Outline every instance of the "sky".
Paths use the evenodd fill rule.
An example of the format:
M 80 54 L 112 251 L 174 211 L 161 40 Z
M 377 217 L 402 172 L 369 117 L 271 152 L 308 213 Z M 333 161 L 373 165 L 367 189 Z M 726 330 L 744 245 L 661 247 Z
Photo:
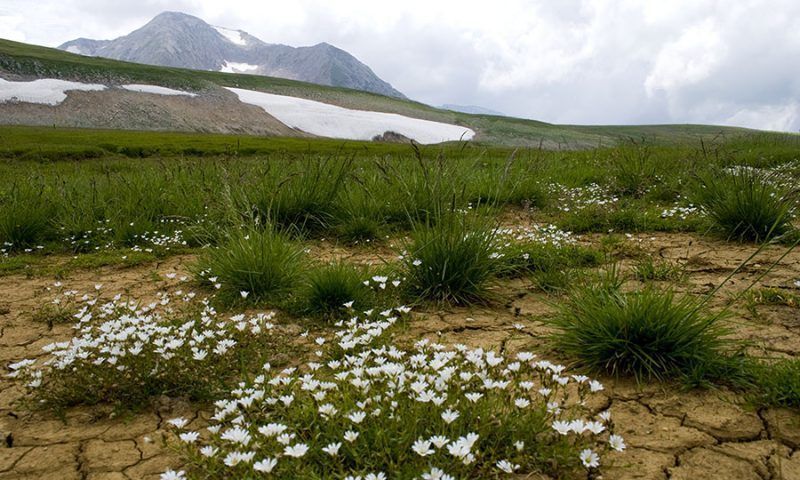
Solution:
M 800 0 L 407 0 L 389 3 L 378 0 L 218 0 L 0 0 L 0 37 L 52 47 L 78 37 L 110 39 L 129 33 L 162 11 L 179 11 L 197 16 L 214 25 L 244 30 L 264 41 L 299 46 L 327 42 L 350 52 L 408 97 L 433 105 L 449 104 L 478 105 L 511 115 L 556 123 L 589 124 L 699 123 L 731 125 L 783 131 L 800 131 Z

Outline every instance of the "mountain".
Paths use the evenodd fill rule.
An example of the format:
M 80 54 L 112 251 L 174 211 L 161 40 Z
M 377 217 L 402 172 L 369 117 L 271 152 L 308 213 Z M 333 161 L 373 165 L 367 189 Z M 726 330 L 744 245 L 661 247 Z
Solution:
M 503 113 L 483 107 L 472 105 L 443 104 L 439 108 L 463 113 L 474 114 L 492 115 L 499 116 L 506 116 Z
M 73 53 L 153 65 L 269 76 L 366 91 L 398 98 L 406 98 L 403 94 L 381 79 L 367 66 L 345 51 L 324 42 L 310 47 L 294 47 L 277 44 L 269 44 L 243 31 L 213 26 L 196 17 L 178 12 L 165 12 L 158 15 L 145 25 L 131 33 L 113 40 L 96 40 L 81 38 L 64 43 L 57 48 Z

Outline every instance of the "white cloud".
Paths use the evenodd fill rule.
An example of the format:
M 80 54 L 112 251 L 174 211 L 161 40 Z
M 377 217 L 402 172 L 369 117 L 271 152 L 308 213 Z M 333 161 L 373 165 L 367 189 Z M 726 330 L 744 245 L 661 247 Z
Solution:
M 305 45 L 326 41 L 350 52 L 408 96 L 431 104 L 452 103 L 481 105 L 511 114 L 561 123 L 733 123 L 753 127 L 772 126 L 793 130 L 800 128 L 796 105 L 800 95 L 800 77 L 796 60 L 800 55 L 800 3 L 795 0 L 673 0 L 666 2 L 641 0 L 506 0 L 497 3 L 483 0 L 411 0 L 390 4 L 368 0 L 294 0 L 290 2 L 274 0 L 117 0 L 40 0 L 32 10 L 29 0 L 5 0 L 0 15 L 0 34 L 52 46 L 77 37 L 112 38 L 129 32 L 163 10 L 177 10 L 199 16 L 211 24 L 244 30 L 268 42 Z

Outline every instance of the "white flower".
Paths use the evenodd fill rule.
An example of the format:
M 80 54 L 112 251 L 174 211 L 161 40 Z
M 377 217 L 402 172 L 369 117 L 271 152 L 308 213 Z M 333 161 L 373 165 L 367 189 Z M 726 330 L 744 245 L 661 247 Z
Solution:
M 184 480 L 186 479 L 184 471 L 174 471 L 170 469 L 164 472 L 160 476 L 160 480 Z
M 252 460 L 255 455 L 255 452 L 249 452 L 243 453 L 238 451 L 234 451 L 229 453 L 224 460 L 225 465 L 232 467 L 237 465 L 240 463 L 248 463 Z
M 507 460 L 499 460 L 496 465 L 502 471 L 510 474 L 519 469 L 521 465 L 513 464 Z
M 246 299 L 248 297 L 249 293 L 248 291 L 240 291 L 240 294 L 243 299 Z
M 419 439 L 414 442 L 412 446 L 412 450 L 419 455 L 424 457 L 435 453 L 435 450 L 432 449 L 430 440 Z
M 514 447 L 515 447 L 517 451 L 521 451 L 524 449 L 525 443 L 524 441 L 517 441 L 515 442 L 514 443 Z
M 471 393 L 466 393 L 465 396 L 470 402 L 475 403 L 481 398 L 483 397 L 483 394 L 475 392 Z
M 305 455 L 310 448 L 305 444 L 300 443 L 292 446 L 286 446 L 284 450 L 284 454 L 292 457 L 299 458 Z
M 280 434 L 284 432 L 288 427 L 282 424 L 276 423 L 269 423 L 268 425 L 259 427 L 258 432 L 267 437 L 272 437 Z
M 447 410 L 441 414 L 441 418 L 445 421 L 445 423 L 449 424 L 456 420 L 460 416 L 459 412 L 448 409 L 449 410 Z
M 354 301 L 350 301 L 343 304 L 344 307 L 349 309 L 353 307 Z
M 618 435 L 612 434 L 609 438 L 609 444 L 611 448 L 617 451 L 623 451 L 627 448 L 622 437 Z
M 348 442 L 353 442 L 358 438 L 359 434 L 358 432 L 354 432 L 354 431 L 349 430 L 344 433 L 344 440 Z
M 275 458 L 265 458 L 265 459 L 254 463 L 253 466 L 254 470 L 266 473 L 270 473 L 274 469 L 277 464 L 278 460 Z
M 340 441 L 335 443 L 331 443 L 326 446 L 327 447 L 322 448 L 322 451 L 333 457 L 337 456 L 338 452 L 342 445 Z
M 599 382 L 595 380 L 593 380 L 589 382 L 590 390 L 592 393 L 596 392 L 604 390 L 604 389 L 603 385 Z
M 193 443 L 198 439 L 199 435 L 199 433 L 195 431 L 191 431 L 191 432 L 180 433 L 179 437 L 183 442 L 189 443 Z
M 207 457 L 211 457 L 215 455 L 217 453 L 218 449 L 212 446 L 208 445 L 206 445 L 200 449 L 200 453 L 204 456 Z
M 352 413 L 348 415 L 348 417 L 352 422 L 356 424 L 360 424 L 365 418 L 366 417 L 366 413 L 362 411 L 358 411 Z
M 611 412 L 607 410 L 602 412 L 598 415 L 603 421 L 608 422 L 609 422 L 611 418 Z
M 174 426 L 179 429 L 181 429 L 186 426 L 189 422 L 186 418 L 180 417 L 175 418 L 171 419 L 166 422 Z
M 455 480 L 454 477 L 447 474 L 442 470 L 438 468 L 433 467 L 430 471 L 422 474 L 421 478 L 424 480 Z
M 529 406 L 531 402 L 527 399 L 521 398 L 515 400 L 515 406 L 519 408 L 525 408 Z
M 227 440 L 234 443 L 238 443 L 244 445 L 244 446 L 248 445 L 251 439 L 250 433 L 238 425 L 225 431 L 221 436 L 222 440 Z
M 387 479 L 386 475 L 382 472 L 378 472 L 377 474 L 375 473 L 371 473 L 367 474 L 364 478 L 364 480 L 385 480 Z
M 605 430 L 605 426 L 600 422 L 594 421 L 590 421 L 585 423 L 585 429 L 595 434 L 599 434 Z
M 571 423 L 565 421 L 557 420 L 552 423 L 552 428 L 562 435 L 566 435 L 570 432 L 572 427 Z
M 440 449 L 442 448 L 449 443 L 449 439 L 447 437 L 439 435 L 440 436 L 433 436 L 428 440 L 431 442 L 438 448 Z
M 579 457 L 584 466 L 588 468 L 595 468 L 599 466 L 599 462 L 600 458 L 595 452 L 590 449 L 585 449 L 580 453 Z

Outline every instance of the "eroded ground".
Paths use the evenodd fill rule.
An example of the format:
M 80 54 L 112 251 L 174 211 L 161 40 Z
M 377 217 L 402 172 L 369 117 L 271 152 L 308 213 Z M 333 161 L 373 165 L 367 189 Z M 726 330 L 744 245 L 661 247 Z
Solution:
M 686 391 L 673 384 L 637 385 L 630 381 L 603 379 L 606 387 L 595 408 L 610 408 L 629 449 L 613 458 L 613 465 L 604 469 L 605 479 L 800 479 L 800 415 L 797 411 L 750 408 L 732 393 L 723 389 Z M 180 460 L 165 444 L 164 420 L 181 415 L 201 424 L 205 415 L 203 405 L 192 405 L 180 399 L 159 398 L 144 412 L 115 416 L 110 408 L 71 408 L 62 420 L 45 411 L 32 413 L 18 405 L 25 392 L 4 376 L 0 381 L 0 433 L 5 441 L 0 450 L 0 479 L 134 479 L 157 478 L 166 468 L 180 466 Z M 513 352 L 528 349 L 561 361 L 568 361 L 549 349 L 547 318 L 553 315 L 555 298 L 535 291 L 527 281 L 517 280 L 498 285 L 498 291 L 505 300 L 490 307 L 431 309 L 416 312 L 409 327 L 399 334 L 411 341 L 426 337 L 446 343 L 461 343 Z M 0 364 L 5 365 L 21 359 L 39 356 L 43 345 L 72 337 L 69 325 L 48 325 L 32 320 L 33 313 L 54 297 L 52 277 L 0 277 Z M 709 293 L 753 253 L 755 247 L 708 239 L 698 235 L 658 234 L 625 238 L 624 248 L 683 263 L 690 274 L 680 288 L 695 294 Z M 179 281 L 181 275 L 189 275 L 192 256 L 176 256 L 159 263 L 125 269 L 110 267 L 94 271 L 75 271 L 62 280 L 64 287 L 90 293 L 98 283 L 109 294 L 123 292 L 140 299 L 154 298 L 158 291 L 192 287 Z M 737 337 L 751 341 L 750 354 L 765 356 L 795 356 L 800 354 L 800 309 L 783 306 L 759 306 L 755 316 L 738 302 L 729 321 Z M 718 307 L 757 279 L 760 286 L 792 289 L 800 274 L 800 252 L 796 251 L 780 260 L 773 270 L 766 272 L 785 250 L 772 246 L 740 270 L 713 300 Z M 319 258 L 345 257 L 357 262 L 376 262 L 391 255 L 390 248 L 335 248 L 324 242 L 313 245 L 311 254 Z M 585 237 L 583 241 L 597 243 L 599 238 Z M 167 273 L 177 272 L 177 279 L 167 279 Z

